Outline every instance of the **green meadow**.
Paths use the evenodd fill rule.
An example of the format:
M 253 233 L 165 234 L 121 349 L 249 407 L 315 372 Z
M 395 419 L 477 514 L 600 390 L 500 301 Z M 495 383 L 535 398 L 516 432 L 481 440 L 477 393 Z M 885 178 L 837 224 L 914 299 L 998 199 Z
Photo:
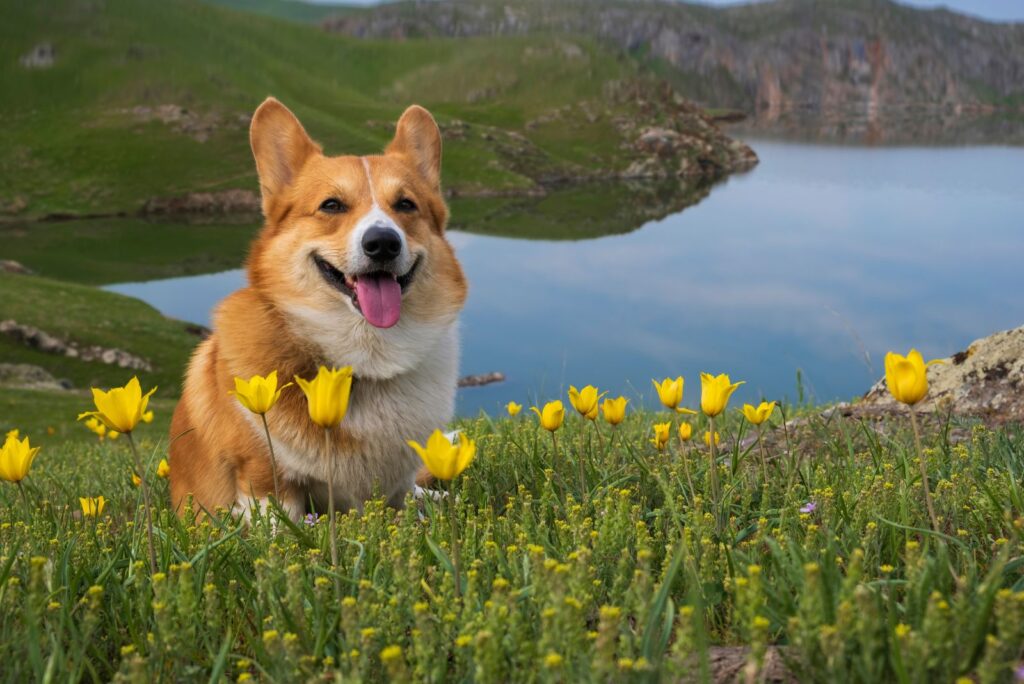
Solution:
M 927 416 L 923 453 L 940 525 L 933 530 L 924 503 L 918 456 L 904 416 L 874 423 L 822 414 L 808 407 L 779 409 L 765 428 L 764 454 L 734 409 L 716 426 L 722 438 L 714 486 L 703 418 L 694 420 L 694 440 L 680 442 L 672 415 L 632 410 L 618 427 L 570 414 L 552 438 L 527 409 L 516 417 L 467 419 L 458 425 L 476 443 L 477 457 L 455 482 L 455 505 L 426 498 L 397 511 L 375 501 L 338 519 L 339 563 L 331 566 L 326 518 L 291 523 L 272 512 L 250 524 L 224 511 L 179 520 L 169 508 L 166 484 L 152 473 L 166 450 L 166 403 L 157 403 L 157 422 L 136 429 L 157 503 L 154 510 L 158 573 L 149 573 L 140 492 L 133 484 L 126 441 L 47 441 L 22 486 L 0 482 L 0 658 L 4 680 L 169 681 L 777 681 L 1010 682 L 1024 642 L 1024 491 L 1024 433 Z M 103 495 L 106 503 L 100 516 L 83 516 L 78 498 Z M 673 422 L 664 450 L 651 443 L 652 422 Z M 61 405 L 64 426 L 91 403 L 85 396 Z M 453 514 L 461 546 L 457 576 L 452 551 Z
M 68 0 L 38 3 L 3 0 L 0 31 L 0 118 L 0 212 L 25 219 L 52 214 L 134 213 L 150 198 L 257 186 L 247 139 L 248 115 L 270 93 L 288 105 L 329 153 L 377 153 L 389 142 L 396 119 L 410 102 L 419 102 L 434 111 L 446 135 L 444 173 L 447 188 L 458 194 L 522 194 L 546 179 L 607 174 L 627 167 L 631 158 L 612 120 L 643 116 L 635 94 L 657 93 L 657 79 L 644 74 L 641 62 L 585 38 L 535 37 L 391 42 L 352 39 L 326 33 L 316 26 L 192 0 L 80 2 Z M 18 59 L 42 41 L 55 46 L 55 62 L 50 68 L 24 68 Z M 298 3 L 264 3 L 287 14 Z M 613 88 L 630 92 L 630 97 L 610 97 Z

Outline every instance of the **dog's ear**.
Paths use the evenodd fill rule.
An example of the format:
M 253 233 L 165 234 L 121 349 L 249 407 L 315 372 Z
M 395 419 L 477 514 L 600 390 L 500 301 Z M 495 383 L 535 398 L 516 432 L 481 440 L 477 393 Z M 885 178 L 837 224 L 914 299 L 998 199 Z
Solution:
M 275 98 L 269 96 L 257 109 L 253 116 L 250 129 L 250 142 L 257 166 L 265 212 L 272 197 L 290 184 L 310 157 L 320 153 L 321 149 L 308 135 L 299 121 L 291 111 Z
M 413 104 L 402 115 L 397 125 L 395 136 L 386 149 L 386 153 L 405 156 L 413 163 L 430 186 L 435 189 L 440 188 L 441 156 L 442 145 L 440 131 L 432 115 L 425 108 Z

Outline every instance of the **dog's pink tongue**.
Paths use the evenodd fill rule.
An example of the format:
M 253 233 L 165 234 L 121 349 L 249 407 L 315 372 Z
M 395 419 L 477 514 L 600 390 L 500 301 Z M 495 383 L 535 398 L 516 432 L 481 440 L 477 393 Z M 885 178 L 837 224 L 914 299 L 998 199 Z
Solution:
M 395 277 L 389 274 L 368 274 L 359 276 L 356 280 L 356 288 L 359 305 L 366 320 L 377 328 L 390 328 L 398 322 L 400 316 L 401 300 L 401 288 Z

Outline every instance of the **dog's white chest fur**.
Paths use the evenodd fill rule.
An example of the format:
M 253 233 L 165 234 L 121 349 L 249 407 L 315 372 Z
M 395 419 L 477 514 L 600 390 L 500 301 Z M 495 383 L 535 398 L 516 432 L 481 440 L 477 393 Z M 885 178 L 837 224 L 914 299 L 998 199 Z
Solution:
M 458 372 L 459 346 L 456 321 L 421 337 L 421 347 L 414 349 L 402 346 L 389 350 L 404 357 L 380 360 L 377 365 L 413 367 L 392 377 L 377 379 L 361 376 L 358 360 L 336 359 L 339 365 L 352 363 L 356 375 L 347 414 L 341 426 L 361 446 L 355 454 L 335 448 L 325 457 L 326 440 L 320 444 L 301 444 L 297 436 L 271 431 L 278 466 L 285 480 L 296 485 L 302 496 L 282 503 L 296 515 L 309 494 L 320 510 L 326 509 L 329 463 L 334 467 L 335 503 L 339 510 L 361 509 L 363 502 L 375 496 L 383 496 L 391 505 L 400 505 L 407 493 L 412 491 L 421 461 L 406 442 L 410 439 L 423 442 L 434 429 L 443 428 L 453 416 Z M 363 355 L 365 350 L 357 350 L 355 356 Z

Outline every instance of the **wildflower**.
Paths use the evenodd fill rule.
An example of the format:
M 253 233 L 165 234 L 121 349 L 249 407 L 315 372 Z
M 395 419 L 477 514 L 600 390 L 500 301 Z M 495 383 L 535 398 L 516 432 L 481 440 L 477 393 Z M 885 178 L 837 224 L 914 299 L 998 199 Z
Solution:
M 131 475 L 131 479 L 133 486 L 139 487 L 142 481 L 140 476 L 132 470 Z
M 402 657 L 402 650 L 400 646 L 396 645 L 392 645 L 383 649 L 380 653 L 381 662 L 387 664 L 387 663 L 396 661 Z
M 628 400 L 624 397 L 620 396 L 614 399 L 605 399 L 601 406 L 602 411 L 605 421 L 614 426 L 620 424 L 624 419 Z
M 891 394 L 897 401 L 909 405 L 913 405 L 921 401 L 928 392 L 928 384 L 926 370 L 927 366 L 944 362 L 940 360 L 933 360 L 925 363 L 921 354 L 915 349 L 911 349 L 906 357 L 892 352 L 886 353 L 885 360 L 886 384 Z
M 31 448 L 28 436 L 19 441 L 19 433 L 16 429 L 9 432 L 0 452 L 0 479 L 14 483 L 18 483 L 27 476 L 33 461 L 38 452 L 40 447 Z
M 112 441 L 117 439 L 120 437 L 121 433 L 117 431 L 113 430 L 107 430 L 106 434 L 106 438 Z
M 108 429 L 126 433 L 131 432 L 142 419 L 147 410 L 149 398 L 156 391 L 155 387 L 143 396 L 138 377 L 133 377 L 125 386 L 112 389 L 106 392 L 92 387 L 93 399 L 97 410 L 80 414 L 78 420 L 88 417 L 98 418 Z
M 254 375 L 247 381 L 239 377 L 234 378 L 235 389 L 231 392 L 245 408 L 253 413 L 262 415 L 268 412 L 278 400 L 283 390 L 293 383 L 289 383 L 279 388 L 278 387 L 277 371 L 273 371 L 265 377 L 258 375 Z
M 92 517 L 100 515 L 105 507 L 105 499 L 102 495 L 97 497 L 80 497 L 80 503 L 82 510 L 83 516 Z
M 167 478 L 170 473 L 171 469 L 169 464 L 166 459 L 161 459 L 158 465 L 157 469 L 157 473 L 158 477 L 163 478 Z
M 654 437 L 651 441 L 659 451 L 664 450 L 669 440 L 671 427 L 671 423 L 658 423 L 653 425 Z
M 575 386 L 570 386 L 569 394 L 569 398 L 572 405 L 579 413 L 588 419 L 592 420 L 597 417 L 598 403 L 603 394 L 599 394 L 598 389 L 591 385 L 587 385 L 581 390 L 577 390 Z
M 801 513 L 808 514 L 813 513 L 817 507 L 816 503 L 812 501 L 806 504 L 799 509 Z
M 107 432 L 106 426 L 96 417 L 92 417 L 84 422 L 84 426 L 98 436 L 101 441 L 104 438 Z
M 685 442 L 689 441 L 692 437 L 693 431 L 693 426 L 689 423 L 684 422 L 679 425 L 678 434 L 681 441 Z
M 346 366 L 339 369 L 329 369 L 321 365 L 314 380 L 306 380 L 295 375 L 295 380 L 306 396 L 311 420 L 322 427 L 329 428 L 340 424 L 347 412 L 353 376 L 352 366 Z
M 317 521 L 317 516 L 312 513 L 307 513 L 304 518 L 303 521 L 304 524 L 310 527 L 315 526 Z
M 711 431 L 705 431 L 703 436 L 703 440 L 706 446 L 711 446 Z M 720 444 L 720 434 L 716 431 L 714 434 L 714 443 L 716 446 Z
M 564 659 L 560 654 L 553 652 L 548 652 L 544 659 L 545 668 L 554 669 L 562 665 Z
M 466 438 L 464 434 L 459 434 L 459 445 L 455 445 L 439 430 L 435 430 L 429 438 L 425 447 L 414 441 L 407 442 L 419 455 L 430 472 L 433 476 L 443 480 L 451 480 L 462 472 L 472 461 L 475 455 L 476 448 L 474 442 Z
M 519 414 L 523 406 L 513 401 L 507 402 L 506 408 L 507 412 L 510 417 L 514 417 Z
M 720 374 L 716 376 L 706 373 L 701 373 L 702 392 L 701 401 L 702 412 L 711 417 L 716 417 L 726 409 L 731 394 L 744 382 L 732 383 L 728 374 Z
M 750 404 L 743 404 L 742 412 L 746 419 L 754 425 L 760 425 L 770 418 L 776 406 L 776 401 L 770 402 L 761 402 L 756 408 Z
M 560 400 L 549 402 L 544 406 L 543 411 L 534 406 L 530 409 L 537 414 L 541 426 L 550 432 L 556 432 L 561 426 L 564 419 L 564 406 Z
M 681 413 L 694 414 L 694 411 L 678 406 L 682 402 L 684 391 L 684 380 L 681 375 L 674 379 L 668 378 L 664 378 L 660 383 L 652 378 L 652 384 L 654 385 L 660 401 L 665 407 Z

